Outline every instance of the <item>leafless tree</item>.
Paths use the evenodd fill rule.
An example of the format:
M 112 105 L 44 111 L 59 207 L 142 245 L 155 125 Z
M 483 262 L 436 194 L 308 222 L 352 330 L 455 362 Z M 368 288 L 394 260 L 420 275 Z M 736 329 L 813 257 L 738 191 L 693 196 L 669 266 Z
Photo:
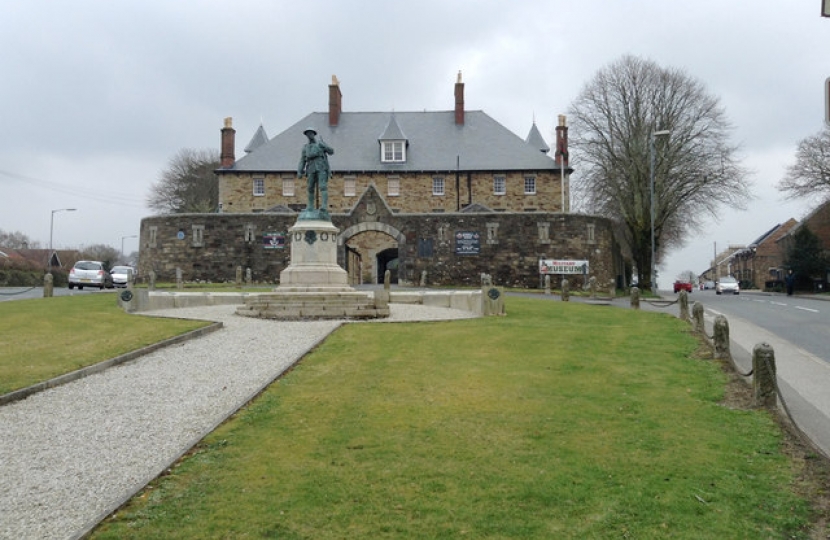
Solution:
M 742 209 L 750 197 L 747 172 L 740 164 L 736 156 L 738 149 L 728 141 L 731 127 L 717 98 L 708 94 L 702 84 L 680 70 L 662 68 L 653 62 L 630 56 L 625 56 L 599 71 L 585 86 L 570 107 L 571 125 L 572 164 L 577 172 L 572 185 L 576 196 L 582 199 L 585 209 L 617 220 L 623 241 L 627 243 L 638 273 L 639 283 L 651 288 L 651 146 L 654 150 L 654 231 L 657 260 L 670 248 L 682 245 L 690 232 L 698 231 L 708 217 L 716 217 L 718 208 L 723 204 Z M 653 134 L 664 130 L 670 133 L 660 136 Z
M 218 179 L 214 172 L 220 164 L 218 151 L 206 150 L 182 149 L 170 160 L 168 168 L 162 172 L 160 179 L 152 185 L 147 201 L 149 208 L 161 213 L 185 213 L 216 212 L 218 204 Z
M 26 248 L 35 249 L 41 247 L 38 241 L 31 241 L 27 235 L 19 231 L 5 231 L 0 228 L 0 247 L 4 247 L 12 249 L 17 249 Z
M 795 164 L 789 167 L 785 178 L 781 180 L 778 186 L 779 190 L 786 193 L 789 198 L 794 198 L 823 196 L 825 198 L 830 195 L 830 123 L 825 123 L 824 129 L 820 132 L 801 140 L 798 144 Z
M 109 269 L 117 263 L 120 257 L 120 252 L 116 248 L 103 244 L 94 244 L 84 248 L 80 255 L 83 259 L 90 260 L 100 261 L 104 263 L 105 268 Z

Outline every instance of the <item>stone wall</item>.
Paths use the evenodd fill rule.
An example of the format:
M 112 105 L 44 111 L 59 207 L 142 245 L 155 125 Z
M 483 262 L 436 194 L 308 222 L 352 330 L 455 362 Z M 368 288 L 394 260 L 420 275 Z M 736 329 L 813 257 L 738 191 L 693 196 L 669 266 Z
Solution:
M 480 285 L 480 273 L 492 274 L 495 284 L 536 288 L 540 286 L 537 261 L 542 258 L 589 260 L 590 273 L 601 282 L 617 279 L 622 267 L 618 247 L 614 240 L 610 220 L 596 216 L 542 212 L 435 213 L 407 214 L 393 212 L 373 187 L 363 194 L 348 214 L 332 214 L 332 221 L 341 231 L 338 240 L 338 263 L 346 267 L 346 243 L 354 249 L 378 249 L 397 244 L 399 259 L 398 277 L 403 282 L 418 283 L 424 270 L 429 285 Z M 251 268 L 253 281 L 276 283 L 280 273 L 289 263 L 290 251 L 288 230 L 296 220 L 296 214 L 256 213 L 231 214 L 181 214 L 149 217 L 141 220 L 139 274 L 144 277 L 152 269 L 162 281 L 174 281 L 176 268 L 181 268 L 185 280 L 234 281 L 237 266 Z M 269 243 L 263 241 L 265 233 L 282 233 L 286 244 L 273 250 L 271 241 L 283 238 L 277 234 L 268 237 Z M 364 264 L 372 266 L 366 251 Z M 465 233 L 473 240 L 458 239 Z
M 456 180 L 456 173 L 419 173 L 383 174 L 373 173 L 347 174 L 335 173 L 329 181 L 329 210 L 333 213 L 348 213 L 371 184 L 384 196 L 392 210 L 403 213 L 454 212 L 472 203 L 483 205 L 495 211 L 516 212 L 534 211 L 551 212 L 561 211 L 562 190 L 558 172 L 536 171 L 525 173 L 473 173 L 461 172 Z M 297 178 L 295 173 L 224 173 L 220 175 L 219 199 L 224 213 L 240 213 L 261 212 L 279 205 L 295 208 L 304 207 L 307 201 L 307 178 Z M 535 177 L 536 190 L 535 194 L 525 194 L 525 176 Z M 444 195 L 433 194 L 433 178 L 443 178 Z M 504 194 L 494 194 L 494 177 L 504 177 Z M 254 195 L 253 184 L 255 178 L 263 180 L 264 194 Z

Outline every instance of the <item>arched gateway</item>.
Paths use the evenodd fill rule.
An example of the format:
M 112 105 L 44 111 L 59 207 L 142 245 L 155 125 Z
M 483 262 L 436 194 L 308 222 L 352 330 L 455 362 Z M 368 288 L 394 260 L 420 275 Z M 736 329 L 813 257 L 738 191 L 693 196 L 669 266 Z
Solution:
M 393 282 L 397 282 L 399 261 L 401 254 L 405 253 L 406 236 L 399 230 L 388 224 L 380 222 L 361 222 L 345 229 L 338 236 L 338 246 L 339 254 L 338 259 L 342 260 L 352 285 L 367 283 L 382 283 L 384 274 L 387 269 L 391 271 Z

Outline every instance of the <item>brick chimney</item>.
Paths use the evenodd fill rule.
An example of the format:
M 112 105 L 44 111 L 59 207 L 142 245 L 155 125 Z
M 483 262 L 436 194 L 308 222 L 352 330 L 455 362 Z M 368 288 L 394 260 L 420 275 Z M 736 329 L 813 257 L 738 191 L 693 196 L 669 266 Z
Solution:
M 332 82 L 329 86 L 329 126 L 338 126 L 340 115 L 342 111 L 342 94 L 339 87 L 339 82 L 336 76 L 332 74 Z
M 221 168 L 231 168 L 235 162 L 235 131 L 232 126 L 232 117 L 228 117 L 224 119 L 224 126 L 221 130 L 220 164 Z
M 455 125 L 464 125 L 465 118 L 464 117 L 464 86 L 462 79 L 461 71 L 459 70 L 456 84 L 455 85 Z
M 566 123 L 566 115 L 558 115 L 558 125 L 555 129 L 556 133 L 556 144 L 555 161 L 557 165 L 562 165 L 567 166 L 569 161 L 568 152 L 568 129 Z

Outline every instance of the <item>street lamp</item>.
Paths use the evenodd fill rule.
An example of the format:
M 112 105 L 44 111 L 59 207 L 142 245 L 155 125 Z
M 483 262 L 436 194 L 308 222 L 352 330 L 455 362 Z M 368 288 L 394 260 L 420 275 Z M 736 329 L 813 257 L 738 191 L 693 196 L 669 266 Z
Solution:
M 121 255 L 122 263 L 125 262 L 124 259 L 124 240 L 128 238 L 137 238 L 137 235 L 128 235 L 126 236 L 122 236 L 121 239 Z
M 657 293 L 656 282 L 655 247 L 655 232 L 654 228 L 655 216 L 654 193 L 654 179 L 655 157 L 655 140 L 656 136 L 671 135 L 669 130 L 656 131 L 651 133 L 649 149 L 650 159 L 650 216 L 651 248 L 651 284 L 652 292 Z
M 58 212 L 64 211 L 71 212 L 77 210 L 74 208 L 64 208 L 60 209 L 55 209 L 51 210 L 50 227 L 49 255 L 47 262 L 47 269 L 51 270 L 51 263 L 54 252 L 53 249 L 53 234 L 54 214 Z

